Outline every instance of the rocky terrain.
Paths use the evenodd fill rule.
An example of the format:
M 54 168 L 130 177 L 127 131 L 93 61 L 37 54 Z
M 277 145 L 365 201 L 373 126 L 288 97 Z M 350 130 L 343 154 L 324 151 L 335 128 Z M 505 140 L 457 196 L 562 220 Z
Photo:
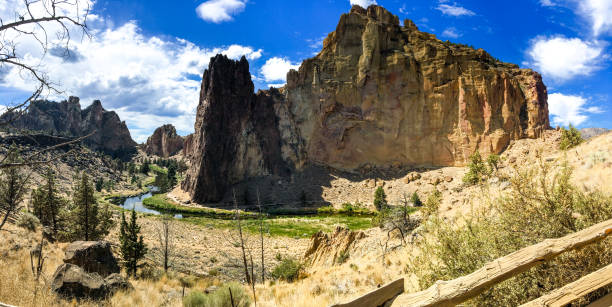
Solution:
M 94 101 L 90 106 L 82 110 L 79 97 L 71 97 L 66 101 L 58 102 L 46 101 L 36 101 L 31 103 L 26 113 L 20 115 L 13 121 L 11 130 L 22 131 L 33 131 L 57 136 L 72 137 L 85 136 L 94 133 L 83 142 L 91 149 L 101 151 L 114 157 L 128 160 L 136 151 L 136 143 L 132 139 L 127 126 L 114 111 L 106 111 L 99 100 Z M 13 114 L 3 114 L 4 118 L 16 116 Z
M 184 138 L 178 135 L 174 126 L 170 124 L 168 124 L 160 127 L 155 130 L 152 136 L 150 136 L 144 146 L 144 150 L 147 154 L 151 155 L 155 155 L 160 157 L 167 158 L 176 154 L 183 150 L 184 142 Z
M 609 132 L 610 130 L 603 128 L 582 128 L 584 129 L 580 129 L 581 136 L 585 139 L 590 139 L 590 138 L 598 136 L 605 133 Z
M 184 154 L 191 159 L 191 167 L 181 187 L 198 203 L 229 202 L 235 184 L 264 177 L 264 185 L 280 183 L 272 195 L 293 195 L 270 200 L 275 202 L 297 203 L 303 181 L 295 180 L 312 168 L 320 176 L 329 178 L 349 174 L 362 176 L 350 181 L 376 180 L 376 174 L 385 173 L 397 179 L 420 167 L 461 166 L 476 149 L 483 154 L 502 152 L 514 140 L 539 137 L 549 126 L 546 86 L 537 72 L 499 61 L 483 50 L 440 41 L 434 35 L 422 32 L 408 19 L 401 26 L 398 18 L 379 6 L 370 6 L 367 10 L 355 5 L 348 14 L 342 15 L 336 30 L 325 39 L 323 49 L 318 55 L 305 61 L 297 71 L 289 71 L 285 88 L 260 91 L 254 95 L 248 60 L 232 61 L 220 55 L 211 59 L 208 69 L 204 72 L 194 134 Z M 321 201 L 321 191 L 312 191 L 311 196 Z M 318 187 L 330 184 L 315 180 Z

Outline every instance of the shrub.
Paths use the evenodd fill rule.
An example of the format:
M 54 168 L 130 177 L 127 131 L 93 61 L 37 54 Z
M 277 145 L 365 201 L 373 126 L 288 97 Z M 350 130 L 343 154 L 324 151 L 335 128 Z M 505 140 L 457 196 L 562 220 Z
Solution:
M 349 258 L 350 256 L 349 252 L 347 250 L 343 250 L 342 252 L 341 250 L 336 258 L 336 263 L 341 264 L 345 263 Z
M 288 257 L 287 258 L 283 258 L 281 262 L 272 270 L 271 276 L 275 279 L 281 279 L 290 282 L 292 282 L 298 279 L 300 271 L 302 270 L 302 264 L 294 258 Z
M 520 172 L 511 180 L 512 188 L 507 195 L 492 202 L 491 208 L 478 212 L 455 224 L 436 218 L 432 219 L 425 227 L 428 239 L 419 241 L 420 253 L 411 263 L 411 268 L 416 272 L 421 288 L 429 287 L 437 280 L 451 280 L 468 274 L 480 268 L 486 263 L 520 249 L 540 242 L 548 238 L 557 238 L 580 230 L 605 220 L 612 218 L 612 199 L 597 192 L 584 193 L 570 183 L 571 171 L 567 166 L 553 173 L 550 165 L 540 162 L 539 166 Z M 477 297 L 468 302 L 468 305 L 483 306 L 516 306 L 539 297 L 602 267 L 612 262 L 612 241 L 606 240 L 574 251 L 568 252 L 552 260 L 535 267 L 487 290 Z M 612 289 L 608 287 L 585 296 L 576 305 L 583 305 L 604 295 Z
M 489 167 L 489 172 L 491 173 L 498 170 L 498 164 L 500 159 L 499 155 L 494 154 L 490 154 L 487 159 L 487 163 Z
M 470 158 L 470 162 L 468 165 L 469 171 L 465 175 L 463 179 L 464 183 L 471 185 L 479 184 L 488 173 L 487 168 L 479 152 L 477 150 Z
M 32 232 L 36 230 L 40 223 L 39 219 L 34 215 L 28 212 L 22 214 L 19 218 L 17 222 L 17 226 L 28 230 Z
M 200 307 L 209 306 L 205 304 L 208 302 L 207 301 L 207 298 L 205 294 L 199 291 L 191 291 L 188 295 L 184 297 L 183 302 L 183 306 L 186 307 Z
M 239 283 L 232 282 L 220 286 L 219 289 L 207 295 L 199 291 L 193 291 L 183 299 L 183 305 L 187 307 L 245 307 L 250 306 L 250 298 Z M 230 294 L 230 287 L 231 289 L 231 297 Z
M 410 200 L 414 207 L 421 207 L 423 206 L 423 202 L 420 199 L 417 193 L 418 192 L 414 192 L 411 197 Z
M 317 209 L 317 213 L 323 215 L 330 215 L 335 213 L 335 209 L 331 206 L 325 206 Z
M 561 150 L 567 150 L 577 146 L 583 142 L 584 141 L 579 130 L 578 130 L 570 124 L 569 129 L 561 128 L 561 138 L 560 145 L 559 145 Z
M 439 190 L 435 189 L 434 190 L 429 196 L 428 196 L 422 209 L 423 215 L 426 220 L 429 216 L 437 216 L 439 211 L 439 206 L 442 199 L 442 194 Z

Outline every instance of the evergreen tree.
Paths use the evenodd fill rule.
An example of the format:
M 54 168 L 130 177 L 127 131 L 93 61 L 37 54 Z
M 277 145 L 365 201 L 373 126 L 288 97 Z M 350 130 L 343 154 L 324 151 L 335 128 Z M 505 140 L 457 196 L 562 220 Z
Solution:
M 176 172 L 177 174 L 177 167 L 176 163 L 170 163 L 168 167 L 167 173 L 168 185 L 169 189 L 172 189 L 177 183 Z
M 141 170 L 140 168 L 141 173 L 146 174 L 148 174 L 150 171 L 150 165 L 148 161 L 149 160 L 145 160 L 145 161 L 141 166 Z
M 122 219 L 120 229 L 120 233 L 121 253 L 125 268 L 126 268 L 128 275 L 134 276 L 139 266 L 139 261 L 144 257 L 147 252 L 147 249 L 143 241 L 143 238 L 140 234 L 140 227 L 137 223 L 136 211 L 132 210 L 130 223 L 126 221 L 125 215 L 122 211 Z
M 34 215 L 38 217 L 42 225 L 45 226 L 51 227 L 53 233 L 57 233 L 62 227 L 61 219 L 59 217 L 61 209 L 65 206 L 65 200 L 59 196 L 55 184 L 55 180 L 53 172 L 49 167 L 45 176 L 45 184 L 32 192 L 32 202 Z
M 161 193 L 165 193 L 168 191 L 169 187 L 169 183 L 167 174 L 161 172 L 157 174 L 155 178 L 154 185 L 159 188 L 159 192 Z
M 375 206 L 377 210 L 382 211 L 386 209 L 388 205 L 386 198 L 386 195 L 384 191 L 383 187 L 378 187 L 375 192 L 374 201 L 374 206 Z
M 0 179 L 0 213 L 4 213 L 4 216 L 0 222 L 0 230 L 9 218 L 10 217 L 19 211 L 21 201 L 23 200 L 26 190 L 26 186 L 29 176 L 24 176 L 18 166 L 9 167 L 2 170 L 2 176 Z M 22 162 L 19 158 L 19 154 L 16 148 L 12 145 L 4 162 L 8 164 Z
M 73 196 L 73 209 L 71 213 L 72 217 L 72 225 L 71 234 L 75 239 L 88 241 L 93 240 L 98 240 L 108 234 L 111 224 L 106 222 L 111 219 L 111 214 L 107 207 L 104 212 L 101 212 L 97 201 L 94 195 L 94 191 L 87 175 L 83 174 L 75 189 Z
M 417 193 L 418 192 L 414 192 L 411 197 L 410 201 L 411 201 L 414 207 L 421 207 L 423 206 L 423 202 L 420 199 Z
M 101 177 L 96 180 L 95 187 L 97 192 L 101 192 L 104 185 L 104 181 L 102 177 Z

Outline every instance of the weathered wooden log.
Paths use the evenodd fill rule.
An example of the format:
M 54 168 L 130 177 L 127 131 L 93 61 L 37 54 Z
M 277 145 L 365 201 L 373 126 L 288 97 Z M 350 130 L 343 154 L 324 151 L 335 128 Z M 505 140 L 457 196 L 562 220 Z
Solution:
M 537 299 L 520 306 L 523 307 L 539 307 L 543 306 L 552 307 L 560 307 L 570 303 L 575 300 L 584 296 L 607 285 L 612 283 L 612 264 L 611 264 L 603 268 L 585 276 L 573 282 L 551 292 Z
M 374 307 L 381 306 L 387 302 L 391 300 L 404 291 L 404 280 L 405 279 L 401 278 L 366 294 L 348 303 L 342 304 L 337 304 L 331 306 L 333 307 Z
M 601 240 L 612 234 L 612 219 L 592 226 L 588 228 L 561 238 L 544 240 L 543 242 L 530 246 L 488 263 L 482 268 L 468 275 L 449 281 L 439 281 L 426 290 L 416 293 L 400 295 L 391 306 L 409 306 L 413 307 L 422 306 L 454 306 L 476 296 L 492 286 L 521 273 L 539 264 L 554 258 L 562 253 L 588 245 Z

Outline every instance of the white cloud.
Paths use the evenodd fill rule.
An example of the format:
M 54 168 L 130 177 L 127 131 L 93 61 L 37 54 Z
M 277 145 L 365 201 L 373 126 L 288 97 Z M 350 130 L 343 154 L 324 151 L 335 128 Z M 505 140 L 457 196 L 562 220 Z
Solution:
M 126 121 L 135 140 L 144 141 L 156 127 L 166 123 L 172 123 L 183 134 L 192 132 L 195 119 L 195 110 L 198 105 L 201 76 L 211 57 L 220 53 L 234 59 L 246 56 L 250 61 L 262 57 L 263 50 L 246 46 L 234 45 L 212 48 L 202 48 L 186 40 L 145 36 L 135 22 L 129 22 L 119 27 L 92 28 L 93 39 L 73 40 L 70 49 L 73 56 L 69 59 L 57 56 L 61 53 L 51 52 L 40 61 L 39 49 L 31 47 L 37 45 L 27 40 L 19 44 L 20 52 L 28 62 L 38 64 L 64 92 L 61 96 L 50 96 L 49 99 L 58 100 L 66 99 L 68 95 L 80 96 L 82 107 L 85 107 L 95 99 L 100 99 L 106 109 L 117 111 L 122 119 Z M 33 90 L 35 83 L 27 78 L 23 78 L 14 67 L 0 82 L 0 86 L 27 92 Z
M 472 16 L 476 14 L 472 11 L 463 7 L 459 6 L 455 3 L 452 5 L 447 4 L 443 3 L 441 3 L 435 8 L 443 13 L 443 14 L 453 16 Z
M 358 5 L 364 8 L 368 8 L 371 5 L 375 5 L 377 4 L 376 0 L 350 0 L 350 4 L 353 5 Z
M 265 64 L 262 66 L 260 71 L 263 77 L 266 82 L 273 82 L 275 86 L 279 85 L 278 81 L 286 82 L 286 76 L 289 70 L 293 69 L 297 70 L 299 68 L 299 64 L 295 64 L 286 58 L 274 57 L 267 60 Z
M 458 32 L 456 28 L 452 27 L 444 30 L 442 34 L 443 37 L 456 38 L 458 38 L 462 36 L 462 34 Z
M 555 2 L 554 4 L 551 0 L 540 0 L 540 4 L 543 6 L 555 6 Z
M 566 38 L 560 36 L 556 37 L 538 37 L 532 41 L 532 44 L 527 54 L 531 59 L 530 64 L 545 75 L 561 81 L 567 80 L 577 76 L 585 76 L 590 74 L 599 68 L 598 64 L 604 56 L 602 54 L 604 49 L 601 42 L 590 42 L 584 41 L 578 38 Z
M 197 15 L 201 18 L 206 21 L 215 23 L 219 23 L 232 20 L 233 16 L 243 11 L 246 5 L 247 0 L 208 0 L 201 4 L 196 8 Z
M 548 99 L 550 116 L 552 116 L 552 121 L 553 125 L 567 126 L 571 124 L 575 126 L 582 124 L 588 119 L 588 114 L 598 114 L 604 112 L 598 107 L 594 106 L 586 108 L 587 100 L 581 96 L 567 95 L 559 93 L 554 93 L 549 95 Z
M 579 14 L 590 21 L 592 25 L 592 30 L 594 35 L 597 36 L 612 30 L 612 0 L 579 0 Z

